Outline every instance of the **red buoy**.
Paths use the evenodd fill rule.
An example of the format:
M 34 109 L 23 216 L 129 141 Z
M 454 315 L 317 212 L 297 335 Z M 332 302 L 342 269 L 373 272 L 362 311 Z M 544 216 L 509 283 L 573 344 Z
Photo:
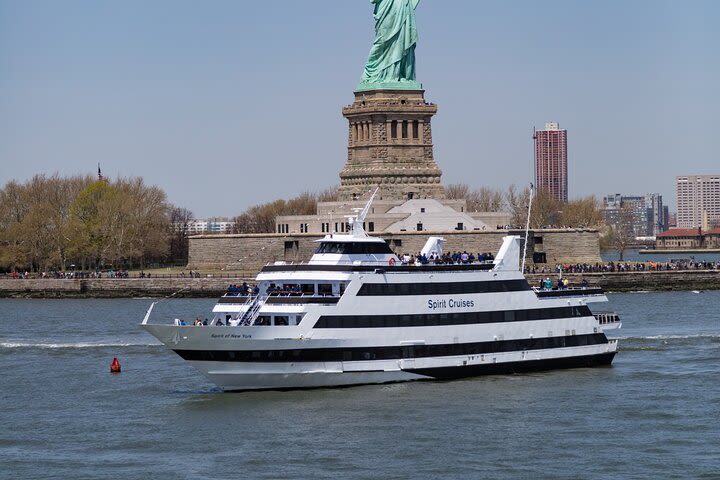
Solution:
M 112 363 L 111 362 L 110 372 L 113 373 L 120 373 L 121 371 L 121 367 L 117 357 L 114 357 Z

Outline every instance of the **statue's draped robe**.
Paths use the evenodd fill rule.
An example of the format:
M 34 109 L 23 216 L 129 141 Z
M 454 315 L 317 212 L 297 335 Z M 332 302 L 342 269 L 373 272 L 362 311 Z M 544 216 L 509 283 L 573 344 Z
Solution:
M 415 48 L 417 41 L 417 33 L 415 19 L 415 10 L 420 0 L 371 0 L 375 5 L 374 13 L 376 37 L 366 65 L 361 84 L 411 81 L 415 81 Z

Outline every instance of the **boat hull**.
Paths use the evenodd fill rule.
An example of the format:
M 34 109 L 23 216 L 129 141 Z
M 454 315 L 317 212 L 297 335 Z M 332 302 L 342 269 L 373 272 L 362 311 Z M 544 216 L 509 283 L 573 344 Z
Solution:
M 312 365 L 225 362 L 189 361 L 193 366 L 207 376 L 210 381 L 227 391 L 317 388 L 390 383 L 420 380 L 449 380 L 488 375 L 527 373 L 547 370 L 610 366 L 617 351 L 599 351 L 593 347 L 594 352 L 590 353 L 552 351 L 535 357 L 522 359 L 524 352 L 514 352 L 503 354 L 503 358 L 464 359 L 458 358 L 405 359 L 394 361 L 368 362 L 376 365 L 343 365 L 344 362 L 321 362 Z

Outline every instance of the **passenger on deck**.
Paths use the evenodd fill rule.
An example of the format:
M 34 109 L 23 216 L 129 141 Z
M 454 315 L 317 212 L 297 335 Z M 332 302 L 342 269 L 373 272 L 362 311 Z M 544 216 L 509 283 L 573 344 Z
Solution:
M 224 326 L 224 323 L 220 320 L 222 319 L 218 319 L 216 323 L 216 326 Z
M 206 318 L 203 322 L 202 324 L 205 326 L 209 325 L 208 324 L 208 319 Z
M 545 289 L 547 290 L 551 290 L 552 288 L 552 282 L 550 278 L 548 276 L 545 280 Z

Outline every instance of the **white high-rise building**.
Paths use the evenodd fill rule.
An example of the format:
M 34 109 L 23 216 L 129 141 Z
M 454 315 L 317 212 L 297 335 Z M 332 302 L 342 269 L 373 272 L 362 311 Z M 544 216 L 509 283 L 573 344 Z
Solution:
M 677 228 L 700 228 L 707 229 L 720 224 L 720 175 L 689 175 L 689 176 L 676 176 L 677 214 Z
M 215 218 L 203 219 L 194 219 L 185 224 L 176 224 L 175 229 L 179 231 L 185 229 L 187 234 L 191 235 L 213 233 L 231 233 L 235 223 L 229 219 L 224 217 L 213 217 Z

